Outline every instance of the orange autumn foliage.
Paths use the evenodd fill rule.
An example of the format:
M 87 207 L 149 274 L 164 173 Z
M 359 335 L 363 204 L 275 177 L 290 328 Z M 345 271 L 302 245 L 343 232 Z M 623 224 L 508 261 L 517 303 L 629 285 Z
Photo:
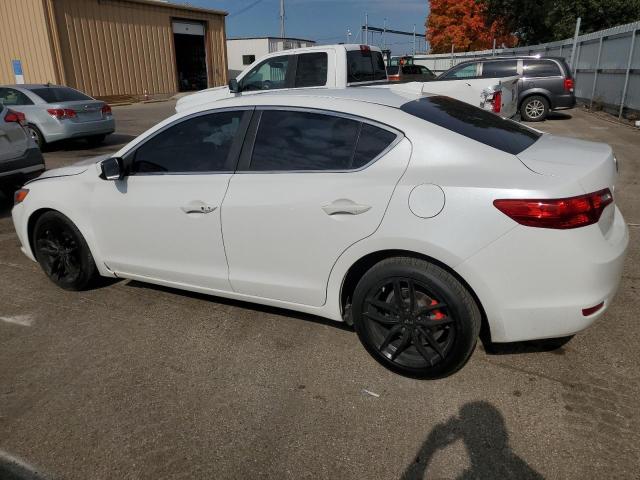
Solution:
M 484 14 L 485 4 L 474 0 L 430 0 L 430 12 L 426 22 L 427 32 L 427 39 L 431 46 L 431 53 L 443 53 L 450 52 L 452 43 L 457 51 L 467 51 L 480 50 L 492 48 L 494 37 L 498 48 L 504 43 L 508 47 L 515 46 L 517 38 L 505 28 L 502 22 L 494 21 L 488 28 Z

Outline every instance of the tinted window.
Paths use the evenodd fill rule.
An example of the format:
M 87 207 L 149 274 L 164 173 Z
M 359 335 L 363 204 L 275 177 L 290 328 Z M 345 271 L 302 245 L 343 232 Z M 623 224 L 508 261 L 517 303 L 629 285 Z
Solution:
M 539 77 L 558 76 L 562 75 L 560 69 L 556 63 L 552 61 L 548 60 L 524 60 L 523 64 L 525 77 Z
M 517 60 L 512 60 L 514 61 L 508 60 L 510 61 L 494 61 L 484 62 L 483 65 L 482 77 L 486 78 L 503 77 L 507 77 L 517 75 Z
M 360 168 L 372 161 L 390 145 L 396 139 L 397 135 L 389 131 L 367 124 L 363 123 L 361 129 L 352 166 L 355 169 Z
M 539 138 L 540 134 L 524 126 L 512 121 L 504 119 L 492 113 L 448 97 L 440 96 L 432 96 L 409 102 L 402 106 L 401 110 L 422 119 L 507 153 L 517 154 L 529 147 Z
M 132 173 L 174 173 L 231 171 L 234 167 L 229 165 L 229 153 L 236 133 L 240 125 L 243 112 L 225 112 L 198 116 L 181 122 L 159 133 L 141 146 L 135 152 L 132 167 Z
M 242 55 L 243 65 L 248 65 L 252 64 L 255 60 L 255 55 Z
M 327 71 L 328 57 L 326 52 L 320 52 L 316 53 L 298 54 L 295 81 L 295 87 L 301 87 L 324 86 L 327 82 Z
M 349 83 L 354 82 L 359 82 L 379 80 L 386 80 L 387 76 L 383 58 L 380 52 L 368 50 L 352 50 L 347 52 L 348 77 L 347 80 Z
M 443 78 L 449 79 L 456 78 L 465 78 L 476 77 L 476 65 L 478 65 L 474 63 L 462 66 L 444 75 Z
M 48 103 L 55 103 L 71 101 L 81 101 L 92 100 L 92 98 L 76 90 L 66 87 L 44 87 L 40 88 L 34 88 L 30 91 L 38 96 Z
M 12 106 L 29 105 L 33 105 L 33 102 L 23 93 L 17 90 L 9 88 L 0 88 L 0 103 L 1 103 L 8 107 Z
M 395 65 L 397 66 L 388 66 L 387 69 L 387 74 L 390 75 L 397 75 L 399 70 L 399 66 Z
M 286 77 L 289 60 L 289 56 L 280 56 L 266 60 L 255 67 L 241 80 L 240 89 L 246 91 L 276 89 L 286 88 Z

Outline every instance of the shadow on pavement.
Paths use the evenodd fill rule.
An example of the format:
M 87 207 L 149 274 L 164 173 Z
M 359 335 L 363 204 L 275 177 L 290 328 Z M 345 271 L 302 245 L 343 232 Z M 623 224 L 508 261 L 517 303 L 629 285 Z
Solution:
M 520 480 L 541 479 L 545 478 L 533 469 L 521 458 L 513 452 L 510 446 L 504 418 L 497 408 L 485 401 L 466 403 L 461 407 L 458 415 L 452 417 L 445 423 L 436 425 L 429 434 L 420 448 L 413 463 L 407 466 L 401 477 L 402 480 L 421 480 L 425 478 L 431 478 L 428 474 L 428 466 L 437 452 L 460 440 L 464 443 L 470 460 L 470 466 L 456 478 L 461 480 L 482 479 Z
M 52 477 L 38 472 L 36 468 L 25 463 L 1 451 L 0 452 L 0 479 L 5 480 L 52 480 Z
M 568 120 L 572 118 L 572 115 L 569 114 L 564 112 L 554 111 L 549 111 L 548 115 L 546 120 Z
M 59 141 L 46 145 L 45 152 L 66 151 L 79 151 L 86 150 L 88 151 L 99 150 L 106 147 L 120 146 L 125 144 L 136 138 L 136 136 L 124 134 L 115 133 L 107 136 L 101 144 L 93 146 L 84 139 L 72 139 Z M 101 154 L 98 151 L 96 155 Z
M 574 337 L 570 336 L 556 338 L 546 339 L 506 343 L 493 343 L 482 336 L 481 339 L 485 352 L 490 355 L 506 355 L 532 353 L 550 352 L 560 356 L 566 354 L 564 346 Z

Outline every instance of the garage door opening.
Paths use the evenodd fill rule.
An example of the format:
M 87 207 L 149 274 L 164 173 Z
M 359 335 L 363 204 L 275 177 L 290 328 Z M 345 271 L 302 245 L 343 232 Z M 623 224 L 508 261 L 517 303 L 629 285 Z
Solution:
M 206 89 L 208 87 L 206 63 L 205 30 L 204 25 L 200 23 L 178 22 L 173 22 L 173 29 L 178 81 L 178 88 L 180 92 Z

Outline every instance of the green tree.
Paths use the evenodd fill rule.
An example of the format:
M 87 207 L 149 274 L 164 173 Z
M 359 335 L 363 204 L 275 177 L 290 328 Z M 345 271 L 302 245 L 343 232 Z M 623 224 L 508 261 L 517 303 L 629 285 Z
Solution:
M 500 20 L 519 38 L 519 44 L 529 45 L 573 37 L 576 19 L 582 17 L 580 34 L 592 32 L 635 21 L 640 20 L 640 0 L 540 0 L 536 1 L 526 0 L 476 0 L 485 6 L 485 16 L 488 24 L 496 20 Z

